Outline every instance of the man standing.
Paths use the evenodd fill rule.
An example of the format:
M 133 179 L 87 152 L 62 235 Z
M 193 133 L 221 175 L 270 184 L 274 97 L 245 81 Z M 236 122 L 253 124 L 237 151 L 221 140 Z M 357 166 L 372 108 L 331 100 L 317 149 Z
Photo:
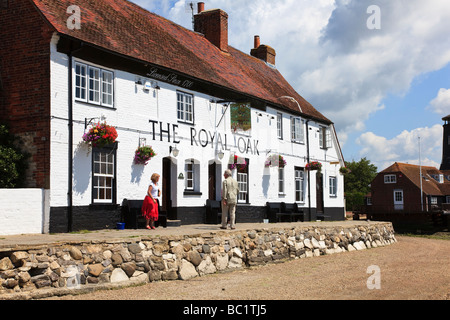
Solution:
M 237 196 L 239 192 L 238 184 L 236 180 L 231 177 L 231 172 L 228 168 L 224 173 L 224 179 L 222 187 L 222 224 L 221 229 L 227 229 L 227 218 L 229 212 L 230 218 L 230 223 L 231 229 L 235 229 L 235 215 L 237 200 Z

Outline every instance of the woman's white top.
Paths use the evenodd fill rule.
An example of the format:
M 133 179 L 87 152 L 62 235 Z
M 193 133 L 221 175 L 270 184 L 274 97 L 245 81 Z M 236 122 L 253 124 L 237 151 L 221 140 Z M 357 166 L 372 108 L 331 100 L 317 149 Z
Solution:
M 158 184 L 154 184 L 152 180 L 149 185 L 150 186 L 152 186 L 151 194 L 154 199 L 158 199 L 158 194 L 159 188 Z

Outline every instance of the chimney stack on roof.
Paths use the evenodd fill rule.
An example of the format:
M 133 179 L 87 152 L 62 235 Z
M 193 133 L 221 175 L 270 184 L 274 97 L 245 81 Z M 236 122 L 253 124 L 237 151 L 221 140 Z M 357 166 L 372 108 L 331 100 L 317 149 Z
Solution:
M 266 45 L 261 45 L 260 42 L 260 38 L 257 34 L 254 38 L 254 49 L 251 49 L 251 56 L 253 56 L 260 59 L 265 61 L 267 63 L 273 65 L 275 65 L 275 60 L 276 54 L 275 50 L 271 47 Z
M 440 168 L 440 170 L 450 170 L 450 114 L 442 119 L 444 121 L 443 130 L 443 151 L 442 162 Z
M 224 52 L 228 52 L 228 14 L 224 11 L 220 9 L 204 10 L 204 3 L 200 2 L 198 5 L 198 14 L 194 16 L 194 31 L 204 34 L 206 38 L 217 47 Z

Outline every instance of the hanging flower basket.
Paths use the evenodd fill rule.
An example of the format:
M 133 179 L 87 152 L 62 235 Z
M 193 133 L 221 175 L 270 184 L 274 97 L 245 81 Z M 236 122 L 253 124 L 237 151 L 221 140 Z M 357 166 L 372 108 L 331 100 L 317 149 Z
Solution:
M 283 168 L 285 167 L 287 163 L 281 155 L 270 155 L 265 162 L 265 167 L 276 166 Z
M 151 159 L 152 158 L 157 155 L 151 146 L 143 146 L 136 149 L 134 159 L 134 163 L 139 165 L 140 164 L 147 165 L 147 164 Z
M 84 134 L 82 138 L 85 143 L 93 146 L 94 147 L 103 147 L 115 143 L 118 136 L 116 129 L 112 126 L 108 125 L 105 123 L 98 123 L 91 128 L 88 132 Z
M 319 162 L 315 161 L 313 162 L 309 162 L 311 163 L 306 164 L 306 170 L 311 170 L 309 171 L 316 170 L 320 172 L 322 167 L 322 164 Z
M 232 170 L 237 169 L 239 173 L 240 172 L 244 172 L 245 171 L 247 167 L 247 163 L 244 158 L 239 158 L 236 154 L 234 157 L 234 162 L 228 165 L 229 169 Z
M 349 174 L 351 171 L 349 168 L 345 167 L 340 167 L 339 172 L 343 175 Z

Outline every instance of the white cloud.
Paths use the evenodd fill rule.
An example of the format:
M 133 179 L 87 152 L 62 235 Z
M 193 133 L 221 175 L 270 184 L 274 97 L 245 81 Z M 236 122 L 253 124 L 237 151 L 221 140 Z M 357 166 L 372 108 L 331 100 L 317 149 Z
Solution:
M 438 93 L 437 97 L 431 101 L 427 109 L 432 111 L 443 116 L 450 114 L 450 89 L 447 89 L 441 88 Z
M 391 139 L 376 135 L 370 131 L 363 134 L 357 139 L 357 143 L 362 146 L 360 153 L 360 157 L 365 157 L 369 159 L 377 166 L 380 171 L 391 165 L 395 162 L 399 162 L 415 164 L 419 164 L 419 136 L 420 138 L 420 146 L 422 165 L 434 166 L 439 168 L 441 159 L 432 155 L 437 155 L 441 156 L 443 131 L 442 125 L 436 125 L 432 127 L 419 128 L 409 131 L 404 131 L 397 136 Z
M 445 40 L 445 29 L 450 30 L 450 1 L 431 1 L 411 0 L 407 2 L 384 0 L 357 1 L 352 0 L 345 3 L 338 1 L 329 21 L 323 32 L 317 51 L 319 63 L 313 64 L 297 77 L 298 88 L 316 107 L 336 123 L 339 136 L 364 129 L 364 124 L 372 114 L 383 108 L 381 104 L 383 99 L 388 93 L 403 94 L 408 91 L 413 80 L 419 75 L 440 69 L 450 62 L 450 42 Z M 381 10 L 381 30 L 369 30 L 366 26 L 368 15 L 365 9 L 372 4 L 378 5 Z

